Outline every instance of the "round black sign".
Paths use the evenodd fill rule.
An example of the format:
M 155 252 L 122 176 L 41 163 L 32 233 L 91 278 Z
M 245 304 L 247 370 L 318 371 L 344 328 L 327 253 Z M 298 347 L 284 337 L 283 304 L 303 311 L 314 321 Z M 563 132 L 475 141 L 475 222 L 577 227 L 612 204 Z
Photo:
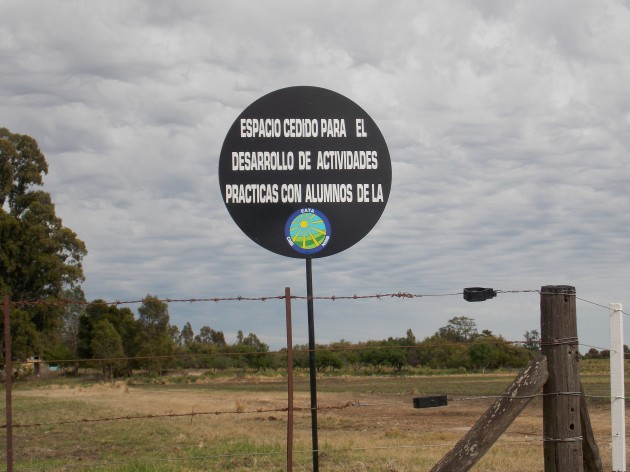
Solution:
M 278 254 L 294 258 L 323 257 L 343 251 L 361 240 L 376 224 L 385 208 L 391 188 L 391 161 L 385 140 L 373 120 L 358 105 L 338 93 L 318 87 L 298 86 L 278 90 L 261 97 L 244 110 L 231 127 L 224 141 L 219 161 L 219 181 L 224 202 L 231 216 L 243 232 L 260 246 Z

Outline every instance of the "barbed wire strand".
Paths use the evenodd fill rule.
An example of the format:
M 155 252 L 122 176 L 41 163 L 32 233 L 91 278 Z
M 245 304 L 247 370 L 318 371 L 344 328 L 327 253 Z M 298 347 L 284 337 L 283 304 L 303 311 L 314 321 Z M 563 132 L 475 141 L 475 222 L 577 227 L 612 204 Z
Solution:
M 394 298 L 405 299 L 411 299 L 437 297 L 462 296 L 463 292 L 417 294 L 403 291 L 389 293 L 361 295 L 348 295 L 310 296 L 291 295 L 291 300 L 328 300 L 332 301 L 343 300 L 356 300 Z M 23 307 L 37 305 L 62 306 L 69 305 L 77 305 L 86 306 L 92 304 L 101 304 L 111 306 L 141 304 L 145 302 L 146 298 L 141 298 L 123 301 L 119 300 L 113 301 L 96 300 L 90 302 L 86 301 L 61 298 L 62 299 L 38 300 L 30 300 L 10 301 L 10 305 L 16 307 Z M 231 297 L 170 298 L 159 298 L 151 300 L 166 303 L 192 303 L 211 302 L 215 303 L 237 301 L 257 301 L 264 302 L 270 300 L 286 300 L 286 295 L 276 295 L 256 297 L 246 297 L 239 295 Z M 556 292 L 546 292 L 536 289 L 498 290 L 494 291 L 499 294 L 537 293 L 541 295 L 560 295 Z M 574 293 L 567 293 L 561 295 L 572 296 L 579 300 L 610 311 L 609 306 L 578 296 Z M 628 312 L 622 311 L 623 315 L 630 316 Z
M 126 415 L 114 417 L 94 418 L 67 420 L 57 422 L 35 423 L 23 424 L 17 423 L 13 423 L 13 428 L 27 428 L 47 426 L 60 426 L 85 423 L 109 422 L 127 420 L 155 419 L 166 418 L 177 418 L 188 417 L 193 418 L 197 416 L 215 416 L 231 414 L 241 415 L 242 414 L 280 413 L 289 411 L 287 406 L 282 408 L 265 409 L 247 410 L 249 411 L 228 410 L 223 410 L 199 412 L 176 413 L 160 414 L 132 415 Z M 317 411 L 327 411 L 342 410 L 356 405 L 355 402 L 347 402 L 346 404 L 330 406 L 318 406 Z M 291 409 L 295 412 L 311 411 L 312 407 L 297 407 L 295 406 Z M 6 424 L 0 425 L 0 429 L 6 429 Z
M 191 421 L 195 416 L 216 416 L 232 414 L 238 415 L 276 413 L 288 412 L 288 407 L 275 408 L 248 410 L 244 411 L 234 410 L 222 410 L 178 413 L 135 415 L 125 415 L 113 417 L 93 418 L 87 418 L 54 422 L 29 423 L 25 424 L 14 423 L 13 428 L 27 428 L 51 426 L 60 426 L 76 424 L 152 419 L 190 417 Z M 581 392 L 552 392 L 550 393 L 539 393 L 528 395 L 493 394 L 462 397 L 446 394 L 449 402 L 460 402 L 503 399 L 510 400 L 528 400 L 550 396 L 582 396 Z M 325 406 L 321 405 L 317 406 L 317 411 L 339 411 L 354 407 L 369 407 L 410 405 L 410 401 L 384 402 L 371 402 L 352 400 L 342 404 Z M 629 401 L 628 397 L 584 394 L 584 397 L 610 400 L 623 398 Z M 294 406 L 292 410 L 296 412 L 311 412 L 313 407 L 304 407 Z M 6 429 L 6 424 L 2 424 L 0 429 Z

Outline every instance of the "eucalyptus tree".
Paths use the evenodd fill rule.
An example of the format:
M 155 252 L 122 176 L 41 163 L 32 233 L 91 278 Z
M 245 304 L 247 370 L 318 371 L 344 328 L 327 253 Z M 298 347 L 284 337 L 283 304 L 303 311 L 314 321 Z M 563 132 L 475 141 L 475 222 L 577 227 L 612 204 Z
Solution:
M 63 291 L 77 286 L 84 280 L 82 262 L 87 253 L 86 246 L 71 229 L 65 227 L 56 213 L 50 194 L 43 190 L 43 177 L 48 171 L 48 164 L 35 139 L 30 136 L 12 133 L 7 128 L 0 128 L 0 294 L 6 294 L 15 302 L 49 301 L 61 298 Z M 53 304 L 31 303 L 12 310 L 13 355 L 19 359 L 35 354 L 43 354 L 45 350 L 59 341 L 63 307 Z

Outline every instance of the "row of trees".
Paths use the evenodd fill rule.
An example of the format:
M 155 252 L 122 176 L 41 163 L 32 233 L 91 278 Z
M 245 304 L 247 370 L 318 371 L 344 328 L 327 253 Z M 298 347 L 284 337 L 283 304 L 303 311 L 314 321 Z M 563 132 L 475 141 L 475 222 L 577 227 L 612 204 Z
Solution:
M 76 372 L 83 361 L 93 359 L 94 363 L 113 375 L 123 375 L 134 369 L 142 369 L 151 373 L 159 373 L 166 368 L 195 367 L 209 367 L 202 362 L 190 360 L 211 356 L 220 350 L 227 354 L 234 352 L 268 352 L 269 348 L 252 333 L 246 336 L 240 330 L 235 345 L 228 345 L 223 332 L 204 326 L 195 334 L 189 322 L 181 330 L 171 323 L 167 304 L 152 295 L 147 295 L 143 300 L 136 317 L 130 308 L 116 306 L 99 299 L 87 304 L 79 287 L 65 293 L 69 302 L 62 318 L 62 325 L 59 342 L 48 349 L 45 356 L 49 360 L 68 361 Z
M 120 308 L 98 300 L 86 305 L 78 304 L 68 305 L 64 319 L 61 341 L 49 354 L 49 359 L 76 359 L 72 364 L 76 371 L 80 364 L 79 360 L 92 360 L 105 371 L 113 375 L 124 375 L 132 369 L 141 369 L 154 374 L 166 369 L 205 369 L 222 370 L 233 368 L 258 370 L 282 368 L 286 366 L 286 350 L 274 352 L 252 332 L 246 335 L 239 330 L 235 344 L 227 343 L 223 332 L 204 325 L 196 335 L 189 322 L 182 329 L 170 324 L 167 304 L 149 294 L 139 307 L 137 319 L 129 308 Z M 537 331 L 527 332 L 522 343 L 511 343 L 487 330 L 478 333 L 474 319 L 462 316 L 453 318 L 433 335 L 419 342 L 410 328 L 404 337 L 353 343 L 345 340 L 317 346 L 316 367 L 320 372 L 345 368 L 354 370 L 367 369 L 377 372 L 387 370 L 400 372 L 407 368 L 422 366 L 435 369 L 454 369 L 481 370 L 525 366 L 538 346 Z M 303 345 L 294 346 L 294 367 L 309 369 L 308 347 Z M 71 295 L 76 299 L 82 295 L 76 289 Z

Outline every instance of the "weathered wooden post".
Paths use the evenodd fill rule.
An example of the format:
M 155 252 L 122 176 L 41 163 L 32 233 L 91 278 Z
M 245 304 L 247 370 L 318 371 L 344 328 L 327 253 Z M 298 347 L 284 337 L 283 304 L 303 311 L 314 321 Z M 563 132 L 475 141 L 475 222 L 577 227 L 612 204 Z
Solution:
M 582 428 L 580 415 L 581 387 L 579 372 L 579 359 L 577 329 L 575 287 L 560 285 L 558 286 L 542 286 L 541 291 L 541 349 L 547 360 L 548 378 L 543 390 L 543 414 L 544 458 L 545 472 L 583 472 Z
M 548 377 L 545 356 L 539 355 L 521 372 L 501 396 L 491 406 L 454 448 L 450 451 L 432 468 L 430 472 L 464 472 L 470 470 L 484 455 L 540 390 Z

